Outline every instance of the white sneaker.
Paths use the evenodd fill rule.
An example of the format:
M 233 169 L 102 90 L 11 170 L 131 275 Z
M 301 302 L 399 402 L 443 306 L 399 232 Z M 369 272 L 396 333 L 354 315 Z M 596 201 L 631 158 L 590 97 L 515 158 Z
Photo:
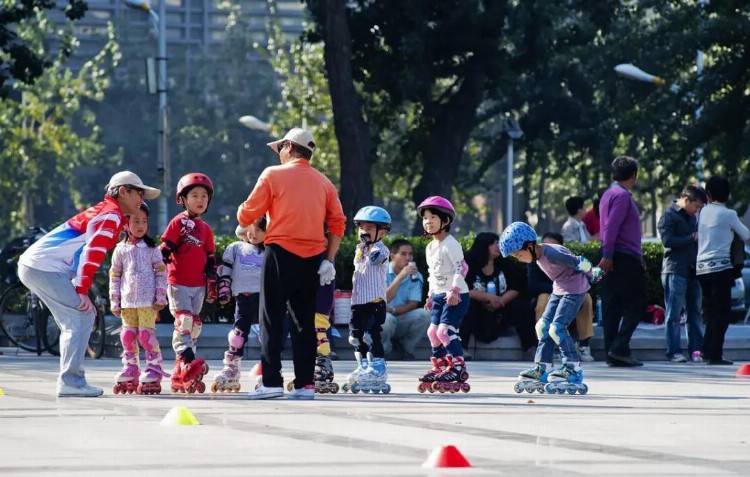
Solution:
M 308 385 L 304 387 L 299 389 L 294 388 L 292 391 L 288 393 L 287 398 L 291 400 L 315 400 L 315 385 Z
M 58 397 L 97 397 L 103 395 L 103 389 L 86 384 L 80 387 L 63 384 L 58 385 L 57 394 Z
M 284 396 L 284 387 L 266 387 L 261 384 L 254 390 L 250 391 L 247 395 L 247 399 L 254 400 L 260 400 L 278 398 Z
M 581 361 L 586 362 L 591 362 L 595 361 L 594 357 L 591 355 L 590 348 L 589 346 L 581 346 L 578 350 L 581 360 Z
M 679 363 L 683 363 L 687 362 L 687 358 L 683 355 L 680 353 L 675 353 L 669 360 L 670 362 Z

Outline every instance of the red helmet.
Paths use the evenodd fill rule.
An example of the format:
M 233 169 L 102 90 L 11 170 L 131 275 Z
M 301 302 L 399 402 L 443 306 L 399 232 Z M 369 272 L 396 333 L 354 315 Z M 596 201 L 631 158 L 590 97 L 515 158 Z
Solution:
M 442 212 L 448 215 L 451 223 L 455 221 L 456 215 L 455 209 L 447 199 L 439 196 L 431 196 L 421 202 L 417 208 L 417 212 L 420 217 L 422 216 L 425 209 L 431 208 Z
M 203 186 L 208 192 L 210 202 L 214 191 L 214 187 L 212 182 L 209 177 L 202 173 L 188 173 L 180 178 L 177 185 L 176 192 L 176 202 L 181 205 L 180 197 L 188 194 L 191 189 L 197 186 Z

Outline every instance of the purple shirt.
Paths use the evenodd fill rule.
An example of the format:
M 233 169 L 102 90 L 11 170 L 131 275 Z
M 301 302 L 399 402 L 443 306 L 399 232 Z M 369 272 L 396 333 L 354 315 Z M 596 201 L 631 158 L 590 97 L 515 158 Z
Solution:
M 564 246 L 555 244 L 543 244 L 540 245 L 542 249 L 541 256 L 537 258 L 537 263 L 539 267 L 553 282 L 553 294 L 557 295 L 576 294 L 581 294 L 587 292 L 590 287 L 586 276 L 582 273 L 575 270 L 580 262 L 579 258 L 574 255 Z
M 642 254 L 641 242 L 642 236 L 638 209 L 629 192 L 616 181 L 606 190 L 601 199 L 599 207 L 600 213 L 600 237 L 603 257 L 609 259 L 613 257 L 615 251 L 630 254 L 639 258 Z

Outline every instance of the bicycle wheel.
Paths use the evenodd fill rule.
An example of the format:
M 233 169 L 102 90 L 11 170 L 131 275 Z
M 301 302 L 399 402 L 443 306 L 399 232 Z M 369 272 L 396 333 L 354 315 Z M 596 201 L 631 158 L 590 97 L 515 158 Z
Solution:
M 103 355 L 105 346 L 105 304 L 99 296 L 97 288 L 93 286 L 89 292 L 89 297 L 95 305 L 96 313 L 92 331 L 88 341 L 87 350 L 88 355 L 95 359 L 99 359 Z
M 27 351 L 41 353 L 40 338 L 37 332 L 37 326 L 34 319 L 34 314 L 30 307 L 31 299 L 29 290 L 20 284 L 16 284 L 5 291 L 0 299 L 0 327 L 11 343 Z
M 59 356 L 60 354 L 59 348 L 60 334 L 60 329 L 49 311 L 45 306 L 40 310 L 39 325 L 40 333 L 45 350 L 54 356 Z

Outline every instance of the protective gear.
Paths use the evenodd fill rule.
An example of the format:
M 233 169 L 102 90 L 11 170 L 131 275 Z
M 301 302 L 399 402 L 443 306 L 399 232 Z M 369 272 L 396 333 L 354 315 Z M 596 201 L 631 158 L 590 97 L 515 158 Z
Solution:
M 123 345 L 123 349 L 127 352 L 132 352 L 136 350 L 137 328 L 128 326 L 123 326 L 120 333 L 121 341 Z
M 353 347 L 358 348 L 360 345 L 360 340 L 352 334 L 350 334 L 348 338 L 348 341 Z
M 438 326 L 432 323 L 428 328 L 427 332 L 428 338 L 433 348 L 437 348 L 437 347 L 441 346 L 441 341 L 438 335 Z
M 176 203 L 182 205 L 181 197 L 187 196 L 187 195 L 195 186 L 202 186 L 207 190 L 209 197 L 209 205 L 214 192 L 214 187 L 212 181 L 205 174 L 199 173 L 190 173 L 181 177 L 177 184 L 176 193 Z
M 154 351 L 158 353 L 160 352 L 160 347 L 154 329 L 146 328 L 140 328 L 138 336 L 139 342 L 143 348 L 147 351 Z
M 577 267 L 576 266 L 576 271 L 582 272 L 583 273 L 587 273 L 592 270 L 592 265 L 590 261 L 584 257 L 579 255 L 578 260 L 579 258 L 579 263 Z
M 200 335 L 202 331 L 202 321 L 199 315 L 193 316 L 193 321 L 191 333 L 190 333 L 195 347 L 195 343 Z
M 120 295 L 113 295 L 111 296 L 110 305 L 110 309 L 113 313 L 120 310 L 121 309 L 120 305 L 121 297 Z
M 499 241 L 499 248 L 503 257 L 507 257 L 513 253 L 522 249 L 525 243 L 530 242 L 536 243 L 537 237 L 536 233 L 531 226 L 523 222 L 512 222 L 503 232 Z
M 317 351 L 318 355 L 326 357 L 330 355 L 330 344 L 327 336 L 327 332 L 330 327 L 330 321 L 327 315 L 320 313 L 315 313 L 315 326 L 317 341 Z
M 372 264 L 377 264 L 380 258 L 381 258 L 381 254 L 380 250 L 376 249 L 374 249 L 370 251 L 369 255 L 369 259 Z
M 192 333 L 194 319 L 193 314 L 187 311 L 183 310 L 178 310 L 176 314 L 174 324 L 175 330 L 179 333 L 183 335 L 188 335 Z
M 375 206 L 365 206 L 356 213 L 353 220 L 356 226 L 361 222 L 369 222 L 386 228 L 386 230 L 390 230 L 390 228 L 392 221 L 390 214 L 383 208 Z
M 430 208 L 440 211 L 450 216 L 450 223 L 454 223 L 456 216 L 456 212 L 450 201 L 440 196 L 431 196 L 422 201 L 417 208 L 417 214 L 421 217 L 424 210 Z
M 228 340 L 229 346 L 232 351 L 236 351 L 244 347 L 245 339 L 241 330 L 234 328 L 229 332 L 228 336 Z
M 206 295 L 205 299 L 206 303 L 212 304 L 218 298 L 217 283 L 215 279 L 208 279 L 206 289 Z
M 559 346 L 566 339 L 567 333 L 567 327 L 561 323 L 553 322 L 549 329 L 549 335 L 555 343 Z
M 540 341 L 547 338 L 549 335 L 550 325 L 550 321 L 543 318 L 538 320 L 535 326 L 537 336 Z
M 320 276 L 320 286 L 324 286 L 329 284 L 335 279 L 336 273 L 334 265 L 328 260 L 322 260 L 319 268 L 318 273 Z
M 231 301 L 231 281 L 225 278 L 219 279 L 217 290 L 218 288 L 218 295 L 219 303 L 223 306 L 227 304 Z
M 164 264 L 168 264 L 172 262 L 171 255 L 178 250 L 178 246 L 172 242 L 168 240 L 164 240 L 160 248 L 160 251 L 162 255 Z

